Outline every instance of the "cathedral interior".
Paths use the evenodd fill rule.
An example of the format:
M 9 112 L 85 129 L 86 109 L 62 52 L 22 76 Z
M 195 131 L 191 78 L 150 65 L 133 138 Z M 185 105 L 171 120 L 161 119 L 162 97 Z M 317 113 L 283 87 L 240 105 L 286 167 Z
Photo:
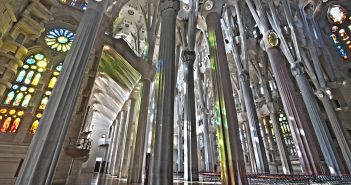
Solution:
M 247 185 L 280 184 L 351 184 L 351 0 L 0 0 L 0 185 L 105 185 L 130 184 L 141 185 L 198 184 Z

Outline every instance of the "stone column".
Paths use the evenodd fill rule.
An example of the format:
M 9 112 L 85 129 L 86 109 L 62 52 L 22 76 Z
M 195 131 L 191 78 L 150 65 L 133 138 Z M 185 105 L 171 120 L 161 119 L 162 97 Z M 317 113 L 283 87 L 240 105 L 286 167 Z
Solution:
M 84 71 L 90 54 L 94 45 L 95 40 L 98 34 L 103 15 L 107 5 L 107 1 L 98 2 L 96 1 L 89 1 L 89 5 L 82 18 L 76 34 L 76 36 L 71 49 L 66 56 L 61 74 L 57 82 L 43 116 L 40 121 L 46 124 L 40 124 L 37 132 L 34 137 L 28 150 L 26 158 L 23 164 L 22 168 L 16 181 L 16 185 L 39 185 L 50 185 L 52 181 L 54 173 L 62 147 L 78 97 Z
M 338 158 L 335 147 L 333 145 L 333 141 L 329 132 L 327 128 L 325 120 L 322 117 L 318 103 L 306 78 L 305 72 L 303 67 L 301 63 L 296 63 L 291 69 L 294 76 L 301 91 L 302 96 L 312 123 L 314 129 L 317 137 L 318 142 L 321 147 L 322 152 L 330 173 L 332 175 L 340 175 L 342 171 L 341 167 L 338 162 Z
M 270 156 L 270 152 L 273 148 L 271 144 L 268 140 L 268 136 L 267 135 L 266 130 L 263 119 L 265 118 L 260 118 L 260 126 L 262 130 L 262 136 L 265 147 L 265 151 L 267 158 L 267 159 L 269 162 L 270 163 L 274 163 L 274 158 L 273 161 L 271 160 L 269 156 Z
M 259 0 L 255 1 L 256 8 L 251 0 L 247 0 L 245 1 L 250 10 L 250 11 L 264 36 L 262 40 L 266 50 L 279 91 L 283 104 L 285 112 L 287 116 L 291 130 L 292 136 L 296 145 L 296 148 L 298 152 L 303 172 L 307 174 L 317 174 L 322 172 L 321 163 L 319 158 L 315 141 L 309 127 L 307 117 L 301 108 L 300 100 L 295 91 L 294 85 L 292 81 L 286 66 L 286 59 L 279 48 L 277 47 L 279 43 L 279 39 L 274 31 L 270 29 L 270 25 L 265 11 L 262 7 L 262 2 Z
M 267 52 L 272 68 L 276 81 L 277 85 L 284 107 L 285 112 L 287 116 L 293 139 L 296 145 L 302 167 L 304 173 L 309 174 L 318 174 L 322 172 L 321 164 L 316 145 L 309 128 L 308 122 L 303 111 L 300 106 L 298 97 L 295 91 L 293 83 L 289 75 L 289 72 L 284 62 L 281 62 L 286 60 L 279 49 L 280 48 L 273 47 L 267 48 Z
M 204 16 L 205 14 L 208 31 L 208 38 L 210 54 L 210 58 L 212 73 L 215 106 L 214 106 L 218 138 L 219 151 L 221 166 L 221 178 L 223 184 L 242 184 L 244 185 L 248 184 L 245 168 L 245 165 L 240 141 L 239 130 L 239 125 L 237 117 L 233 93 L 231 84 L 228 64 L 220 21 L 221 18 L 221 14 L 224 2 L 220 0 L 216 1 L 209 1 L 204 2 L 205 9 Z
M 156 121 L 155 144 L 152 162 L 151 184 L 156 185 L 173 184 L 173 161 L 174 117 L 175 77 L 176 77 L 175 70 L 175 34 L 176 18 L 180 3 L 178 0 L 165 0 L 160 3 L 161 19 L 161 33 L 158 65 L 160 66 L 156 76 L 157 76 L 157 108 Z
M 182 127 L 183 125 L 181 121 L 182 120 L 179 120 L 178 125 L 178 172 L 184 172 L 184 158 L 183 141 L 183 131 Z
M 251 88 L 250 87 L 250 82 L 249 73 L 245 70 L 240 73 L 239 77 L 242 91 L 243 91 L 244 101 L 247 113 L 248 120 L 249 126 L 250 124 L 249 130 L 246 130 L 251 133 L 251 135 L 250 139 L 252 140 L 252 144 L 255 157 L 256 165 L 257 169 L 257 173 L 269 173 L 269 169 L 267 157 L 265 153 L 264 145 L 263 142 L 260 130 L 258 118 L 254 100 Z
M 120 122 L 121 116 L 121 111 L 117 116 L 115 120 L 113 135 L 111 141 L 110 147 L 110 151 L 108 165 L 108 169 L 107 173 L 110 174 L 114 173 L 113 172 L 114 165 L 115 161 L 115 158 L 117 150 L 116 145 L 117 147 L 117 141 L 119 128 L 121 121 Z
M 246 137 L 248 146 L 248 152 L 250 160 L 251 172 L 256 174 L 257 173 L 258 173 L 255 157 L 253 146 L 251 133 L 249 130 L 250 130 L 250 128 L 249 124 L 247 120 L 246 119 L 243 123 L 243 127 L 245 130 Z
M 198 87 L 199 99 L 201 107 L 202 119 L 203 123 L 204 147 L 205 161 L 205 165 L 206 171 L 214 171 L 214 166 L 212 158 L 213 158 L 212 153 L 211 144 L 210 146 L 209 126 L 208 116 L 209 110 L 208 112 L 206 100 L 207 98 L 204 92 L 203 81 L 202 75 L 200 73 L 199 69 L 200 65 L 195 69 L 197 69 L 198 77 L 198 84 L 197 82 Z
M 137 99 L 139 94 L 138 93 L 135 89 L 130 98 L 130 100 L 131 100 L 128 118 L 128 127 L 126 133 L 126 137 L 125 141 L 124 152 L 122 160 L 122 164 L 120 172 L 122 178 L 127 178 L 128 176 L 129 162 L 131 159 L 130 155 L 131 153 L 131 144 L 132 138 L 131 140 L 134 125 L 135 123 Z
M 184 104 L 184 163 L 184 180 L 193 181 L 199 181 L 198 170 L 198 163 L 197 144 L 197 140 L 196 125 L 197 127 L 196 118 L 194 84 L 194 71 L 195 51 L 183 51 L 183 61 L 185 62 L 184 73 L 184 81 L 188 83 L 186 83 L 186 88 Z
M 133 154 L 131 158 L 131 160 L 128 178 L 128 183 L 141 183 L 142 181 L 142 169 L 144 160 L 145 152 L 145 146 L 147 143 L 146 137 L 147 131 L 148 112 L 150 99 L 150 93 L 151 81 L 146 79 L 142 79 L 143 84 L 142 88 L 141 97 L 140 110 L 137 124 L 134 126 L 136 127 L 134 135 L 135 136 Z
M 277 112 L 278 106 L 273 102 L 272 95 L 268 88 L 267 77 L 268 74 L 264 74 L 266 75 L 262 77 L 261 81 L 261 85 L 263 89 L 265 99 L 267 107 L 269 111 L 269 115 L 271 122 L 272 120 L 272 125 L 275 136 L 276 141 L 280 158 L 282 165 L 284 175 L 285 174 L 292 174 L 293 172 L 291 162 L 287 148 L 281 128 L 280 122 L 278 121 Z M 269 130 L 269 136 L 267 137 L 272 137 L 272 131 Z M 265 122 L 266 127 L 269 123 L 270 122 Z M 265 118 L 264 121 L 266 121 Z
M 130 107 L 130 103 L 127 101 L 122 108 L 121 113 L 121 119 L 119 128 L 118 135 L 116 142 L 116 149 L 117 151 L 115 157 L 114 155 L 115 160 L 114 166 L 113 171 L 111 175 L 119 177 L 120 175 L 120 169 L 123 156 L 124 149 L 125 143 L 126 134 L 126 130 L 128 126 L 128 115 L 129 111 L 128 111 Z

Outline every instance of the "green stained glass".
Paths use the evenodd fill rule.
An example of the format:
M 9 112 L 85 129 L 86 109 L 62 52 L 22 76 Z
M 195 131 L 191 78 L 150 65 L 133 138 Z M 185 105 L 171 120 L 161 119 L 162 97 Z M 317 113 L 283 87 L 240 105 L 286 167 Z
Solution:
M 14 106 L 19 106 L 21 103 L 23 99 L 24 95 L 23 93 L 19 93 L 16 97 L 14 102 L 13 103 Z
M 27 95 L 26 95 L 21 105 L 23 107 L 27 107 L 30 101 L 32 96 L 29 94 Z
M 9 104 L 11 103 L 14 98 L 15 94 L 15 93 L 16 92 L 12 91 L 9 93 L 8 94 L 4 102 L 4 104 L 8 105 Z

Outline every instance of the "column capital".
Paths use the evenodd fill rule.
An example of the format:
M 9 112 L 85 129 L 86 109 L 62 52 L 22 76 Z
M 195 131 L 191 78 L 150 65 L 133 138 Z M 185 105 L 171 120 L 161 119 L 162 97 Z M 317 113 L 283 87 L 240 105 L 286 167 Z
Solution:
M 263 32 L 263 37 L 262 41 L 265 48 L 265 50 L 276 47 L 280 44 L 280 40 L 278 34 L 273 30 L 269 30 L 264 33 Z
M 249 82 L 250 80 L 249 72 L 246 70 L 244 70 L 240 72 L 239 77 L 242 82 Z
M 305 74 L 305 70 L 303 64 L 300 62 L 297 63 L 292 66 L 291 67 L 292 74 L 295 76 L 300 75 L 301 75 Z
M 203 4 L 202 12 L 201 12 L 205 18 L 209 15 L 209 14 L 214 13 L 218 14 L 220 17 L 222 14 L 224 3 L 224 1 L 222 0 L 206 0 Z
M 196 55 L 194 51 L 186 50 L 185 49 L 182 53 L 182 57 L 183 61 L 184 62 L 188 64 L 193 64 L 196 58 Z
M 160 3 L 160 11 L 162 15 L 163 11 L 167 10 L 168 9 L 172 9 L 176 12 L 178 12 L 180 8 L 180 2 L 177 0 L 167 0 Z

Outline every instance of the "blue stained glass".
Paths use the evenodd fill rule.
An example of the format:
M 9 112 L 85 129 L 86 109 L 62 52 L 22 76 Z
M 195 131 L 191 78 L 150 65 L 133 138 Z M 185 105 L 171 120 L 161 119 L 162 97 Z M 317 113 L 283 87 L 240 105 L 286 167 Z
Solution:
M 13 89 L 15 90 L 18 89 L 19 86 L 17 85 L 13 85 L 12 88 Z
M 59 64 L 56 68 L 57 71 L 61 72 L 62 68 L 62 64 Z
M 31 57 L 27 59 L 26 62 L 27 63 L 31 65 L 32 64 L 36 63 L 36 61 Z
M 44 59 L 44 55 L 40 53 L 39 53 L 35 55 L 35 59 L 40 60 Z
M 16 80 L 16 82 L 22 82 L 26 74 L 26 72 L 27 71 L 23 70 L 18 74 L 18 76 Z

